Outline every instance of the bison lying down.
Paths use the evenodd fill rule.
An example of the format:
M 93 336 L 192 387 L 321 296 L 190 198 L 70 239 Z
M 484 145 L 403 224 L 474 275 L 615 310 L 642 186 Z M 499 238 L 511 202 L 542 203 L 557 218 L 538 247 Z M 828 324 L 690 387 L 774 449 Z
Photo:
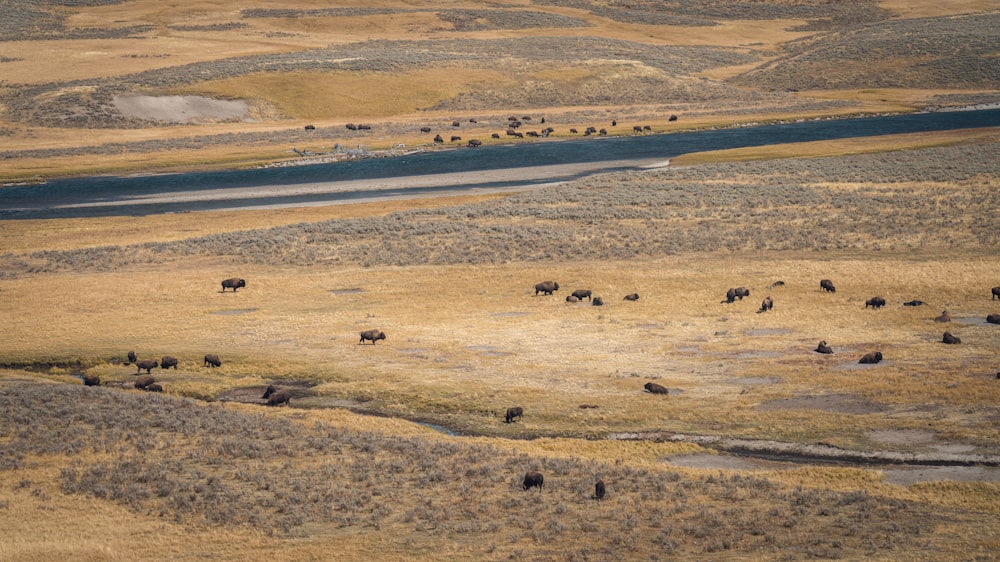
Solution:
M 986 322 L 992 324 L 1000 324 L 1000 314 L 989 314 L 986 318 Z
M 863 356 L 859 361 L 860 364 L 876 364 L 882 361 L 883 357 L 882 352 L 872 352 Z
M 960 344 L 961 342 L 960 338 L 957 337 L 950 333 L 949 331 L 944 332 L 942 342 L 946 344 Z
M 639 300 L 639 296 L 636 292 L 631 294 L 627 295 L 622 299 L 624 300 L 631 301 L 635 301 Z
M 136 379 L 134 385 L 135 389 L 146 390 L 147 387 L 155 383 L 155 379 L 151 376 L 141 376 Z
M 825 340 L 820 341 L 817 347 L 814 351 L 818 353 L 825 354 L 832 354 L 833 352 L 832 348 L 830 348 Z
M 644 385 L 645 391 L 655 394 L 670 394 L 667 388 L 663 386 L 656 383 L 648 382 Z
M 274 392 L 268 395 L 266 405 L 269 406 L 278 406 L 282 404 L 286 404 L 290 405 L 291 392 L 289 390 L 281 389 Z

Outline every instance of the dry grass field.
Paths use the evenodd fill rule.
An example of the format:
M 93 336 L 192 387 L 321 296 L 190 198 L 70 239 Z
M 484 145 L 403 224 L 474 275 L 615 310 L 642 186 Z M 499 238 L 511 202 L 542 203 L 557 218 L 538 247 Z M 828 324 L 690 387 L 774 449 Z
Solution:
M 514 194 L 373 202 L 329 207 L 0 222 L 0 560 L 647 560 L 992 560 L 1000 547 L 1000 327 L 984 320 L 1000 310 L 989 289 L 1000 284 L 1000 131 L 985 129 L 687 154 L 658 169 L 605 174 Z M 616 119 L 651 123 L 659 133 L 763 121 L 997 103 L 997 7 L 981 0 L 946 2 L 769 0 L 764 2 L 551 0 L 249 4 L 99 0 L 0 2 L 0 182 L 86 174 L 242 167 L 288 159 L 291 146 L 316 151 L 342 146 L 431 146 L 419 127 L 489 134 L 514 114 L 546 115 L 558 132 Z M 241 119 L 158 122 L 121 111 L 116 95 L 242 100 L 249 110 Z M 145 359 L 178 358 L 178 368 L 150 370 L 162 393 L 139 391 L 128 350 Z M 270 384 L 289 392 L 289 405 L 269 408 L 261 396 Z M 521 489 L 528 469 L 545 474 L 542 491 Z M 565 300 L 576 289 L 590 289 L 605 305 Z M 361 345 L 360 331 L 383 329 L 386 339 Z M 725 303 L 728 288 L 748 287 L 748 298 Z M 221 279 L 246 278 L 246 287 L 222 292 Z M 536 282 L 558 281 L 554 295 L 535 294 Z M 885 356 L 876 366 L 857 363 L 874 350 Z M 523 407 L 523 419 L 504 423 L 510 406 Z M 593 499 L 596 480 L 607 483 L 607 498 Z M 343 124 L 363 121 L 374 129 L 350 132 Z M 665 386 L 667 395 L 644 392 L 646 382 Z M 831 356 L 813 352 L 821 339 L 835 350 Z M 941 343 L 945 330 L 962 339 L 958 346 Z M 882 309 L 865 307 L 874 295 L 886 298 Z M 837 292 L 821 291 L 819 280 L 832 279 Z

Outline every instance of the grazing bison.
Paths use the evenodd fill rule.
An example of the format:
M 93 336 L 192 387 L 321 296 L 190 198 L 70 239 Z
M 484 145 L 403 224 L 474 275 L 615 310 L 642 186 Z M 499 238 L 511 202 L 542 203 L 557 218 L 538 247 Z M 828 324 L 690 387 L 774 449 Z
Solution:
M 744 287 L 739 287 L 735 288 L 731 288 L 727 291 L 726 300 L 722 303 L 733 303 L 738 297 L 741 301 L 745 297 L 750 295 L 749 290 Z
M 136 362 L 137 360 L 137 356 L 135 352 L 133 351 L 129 351 L 127 355 L 128 360 L 128 364 L 132 364 Z
M 559 287 L 558 283 L 554 281 L 545 281 L 535 285 L 535 295 L 537 296 L 540 291 L 544 295 L 552 295 L 554 291 L 558 291 Z
M 578 303 L 580 299 L 578 297 L 571 295 L 570 295 L 566 297 L 566 302 L 571 303 Z
M 644 386 L 645 390 L 650 393 L 655 394 L 670 394 L 667 388 L 663 386 L 656 383 L 651 382 L 647 382 Z
M 346 128 L 350 130 L 355 131 L 358 129 L 357 125 L 356 125 L 352 123 L 349 123 L 345 125 Z
M 952 321 L 951 317 L 947 310 L 943 310 L 941 314 L 938 317 L 934 318 L 934 321 L 937 322 L 947 323 Z
M 232 288 L 234 293 L 239 288 L 245 287 L 246 283 L 244 279 L 236 278 L 225 279 L 221 284 L 223 293 L 228 288 Z
M 151 369 L 158 367 L 158 362 L 155 360 L 141 360 L 136 363 L 137 367 L 137 374 L 141 372 L 141 370 L 146 370 L 147 374 L 151 373 Z
M 950 333 L 949 331 L 944 332 L 942 342 L 946 344 L 960 344 L 961 342 L 960 338 L 957 337 Z
M 433 142 L 436 143 L 443 143 L 444 141 L 440 134 L 438 134 L 434 137 Z
M 145 390 L 147 387 L 155 382 L 155 379 L 151 376 L 139 376 L 135 381 L 134 386 L 136 389 Z
M 310 124 L 311 125 L 306 125 L 304 128 L 304 130 L 309 131 L 315 130 L 315 126 Z
M 592 301 L 592 305 L 595 306 L 603 306 L 604 304 L 604 300 L 600 297 L 594 297 Z
M 453 121 L 452 124 L 453 127 L 458 127 L 460 126 L 460 122 L 458 121 Z
M 635 301 L 639 300 L 639 296 L 637 293 L 634 293 L 624 296 L 623 300 L 631 301 Z
M 266 400 L 267 399 L 278 391 L 278 388 L 272 385 L 268 385 L 263 395 L 262 394 L 262 399 Z
M 832 293 L 837 291 L 832 281 L 828 279 L 822 279 L 820 282 L 821 291 L 822 290 L 826 292 L 830 292 Z
M 991 300 L 996 299 L 1000 299 L 1000 286 L 996 286 L 998 287 L 994 287 L 990 290 L 992 291 L 992 295 Z
M 218 355 L 214 354 L 206 354 L 204 357 L 204 366 L 219 367 L 221 366 L 221 361 Z
M 580 300 L 583 300 L 585 298 L 589 300 L 591 299 L 592 291 L 583 289 L 580 289 L 573 291 L 572 296 L 576 297 Z
M 670 115 L 670 117 L 668 119 L 669 122 L 677 121 L 678 117 L 675 115 Z
M 82 378 L 83 384 L 86 386 L 100 386 L 100 378 L 96 375 L 84 374 Z
M 992 324 L 1000 324 L 1000 314 L 988 314 L 986 318 L 986 322 Z
M 869 299 L 865 302 L 865 306 L 866 310 L 870 305 L 874 309 L 878 309 L 885 306 L 886 302 L 884 298 L 876 296 Z
M 912 307 L 925 305 L 926 303 L 922 301 L 914 299 L 915 300 L 908 301 L 903 303 L 903 306 L 910 306 Z
M 461 136 L 458 136 L 454 135 L 450 137 L 451 142 L 457 142 L 462 140 Z
M 364 344 L 365 340 L 371 341 L 374 346 L 377 340 L 386 340 L 386 334 L 381 331 L 372 329 L 374 330 L 367 330 L 360 333 L 360 339 L 359 344 Z
M 267 402 L 267 406 L 277 406 L 282 404 L 286 404 L 290 405 L 290 401 L 291 395 L 290 391 L 286 390 L 279 390 L 268 396 Z
M 833 354 L 833 349 L 828 346 L 826 341 L 820 341 L 817 347 L 814 351 L 818 353 L 825 354 Z
M 468 147 L 476 148 L 481 146 L 483 142 L 477 139 L 470 139 L 468 142 Z
M 160 367 L 164 369 L 174 368 L 175 370 L 177 369 L 178 361 L 175 357 L 169 356 L 163 356 L 160 363 Z
M 642 127 L 637 125 L 633 127 L 633 133 L 642 133 L 643 130 Z
M 492 133 L 491 136 L 492 139 L 500 139 L 501 137 L 499 133 Z
M 758 313 L 768 312 L 766 311 L 773 309 L 773 300 L 769 295 L 763 299 L 760 309 L 759 308 Z
M 603 480 L 598 480 L 595 485 L 595 492 L 593 497 L 597 500 L 601 500 L 605 498 L 606 492 L 606 486 Z
M 528 490 L 533 487 L 537 487 L 541 491 L 543 486 L 544 478 L 542 474 L 536 471 L 529 471 L 524 475 L 523 486 L 522 484 L 524 490 Z
M 512 423 L 516 417 L 518 419 L 523 419 L 523 407 L 511 407 L 506 410 L 505 417 L 505 423 Z
M 569 132 L 573 134 L 578 134 L 578 130 L 576 128 L 572 128 L 568 130 L 570 131 Z
M 863 356 L 859 361 L 860 364 L 876 364 L 882 361 L 883 357 L 882 352 L 872 352 Z
M 429 127 L 428 127 L 424 126 L 426 127 L 421 127 L 420 130 L 423 133 L 430 133 L 432 129 Z
M 145 390 L 151 392 L 162 392 L 163 390 L 162 386 L 158 383 L 153 383 L 151 384 L 146 386 L 143 390 Z

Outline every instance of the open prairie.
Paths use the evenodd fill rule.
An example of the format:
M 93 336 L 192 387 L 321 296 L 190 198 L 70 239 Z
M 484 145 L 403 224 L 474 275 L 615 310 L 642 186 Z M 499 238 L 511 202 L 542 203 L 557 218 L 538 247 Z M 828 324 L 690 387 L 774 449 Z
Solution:
M 371 202 L 329 207 L 0 222 L 0 560 L 316 559 L 521 560 L 993 559 L 1000 544 L 1000 326 L 987 321 L 1000 307 L 990 288 L 1000 286 L 1000 131 L 981 129 L 687 154 L 658 169 L 604 174 L 512 194 Z M 546 116 L 558 136 L 613 120 L 650 123 L 657 132 L 801 118 L 998 103 L 997 11 L 991 2 L 765 1 L 761 2 L 546 0 L 502 2 L 231 3 L 77 0 L 39 3 L 0 2 L 0 181 L 21 182 L 57 176 L 250 166 L 289 159 L 291 149 L 324 154 L 332 145 L 431 148 L 432 134 L 456 130 L 485 138 L 510 116 Z M 178 359 L 177 368 L 149 367 L 159 393 L 136 388 L 146 371 L 125 357 L 130 350 L 141 360 Z M 245 114 L 225 118 L 217 102 L 244 104 Z M 545 475 L 540 489 L 522 489 L 528 470 Z M 269 385 L 288 403 L 267 407 Z M 548 279 L 560 285 L 550 296 L 535 287 Z M 220 284 L 232 276 L 246 280 L 237 291 Z M 364 341 L 365 330 L 383 330 L 385 339 Z M 881 363 L 858 363 L 878 351 Z M 814 352 L 824 340 L 834 353 Z

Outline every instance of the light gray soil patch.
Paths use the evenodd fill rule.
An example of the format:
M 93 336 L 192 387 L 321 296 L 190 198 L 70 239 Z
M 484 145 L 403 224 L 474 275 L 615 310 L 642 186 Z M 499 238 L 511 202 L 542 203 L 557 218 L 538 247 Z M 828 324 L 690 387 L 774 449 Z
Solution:
M 689 468 L 754 471 L 798 468 L 801 466 L 794 463 L 787 463 L 721 454 L 694 454 L 690 455 L 676 456 L 662 459 L 672 466 Z
M 884 359 L 882 362 L 875 364 L 863 364 L 858 362 L 860 356 L 852 358 L 851 362 L 845 363 L 831 367 L 833 370 L 862 370 L 878 368 L 878 367 L 891 364 L 892 363 Z
M 210 312 L 210 314 L 217 315 L 239 315 L 252 313 L 257 311 L 257 308 L 249 308 L 245 309 L 236 309 L 222 310 Z
M 134 94 L 122 94 L 114 97 L 113 103 L 122 114 L 130 118 L 172 123 L 206 123 L 222 121 L 249 121 L 249 105 L 243 100 L 217 100 L 199 96 L 149 96 Z
M 898 446 L 903 445 L 928 445 L 936 441 L 936 433 L 931 431 L 916 429 L 897 430 L 888 429 L 884 430 L 875 430 L 867 432 L 867 437 L 873 441 L 881 444 Z
M 849 395 L 808 395 L 768 401 L 757 406 L 758 410 L 767 411 L 797 409 L 815 410 L 835 413 L 856 414 L 860 415 L 884 412 L 889 408 L 885 405 L 855 396 Z
M 785 355 L 783 353 L 774 351 L 743 351 L 733 354 L 731 357 L 735 359 L 746 359 L 769 358 L 779 358 Z
M 986 320 L 985 316 L 981 317 L 964 317 L 952 318 L 952 322 L 955 323 L 966 325 L 985 326 L 990 325 Z
M 882 468 L 883 472 L 887 481 L 894 484 L 906 486 L 922 482 L 947 480 L 954 481 L 975 481 L 1000 482 L 1000 469 L 991 467 L 979 467 L 971 466 L 965 467 L 943 466 L 941 467 L 922 467 Z
M 750 385 L 763 385 L 776 384 L 782 381 L 781 379 L 769 377 L 743 377 L 734 379 L 729 382 L 733 384 Z

